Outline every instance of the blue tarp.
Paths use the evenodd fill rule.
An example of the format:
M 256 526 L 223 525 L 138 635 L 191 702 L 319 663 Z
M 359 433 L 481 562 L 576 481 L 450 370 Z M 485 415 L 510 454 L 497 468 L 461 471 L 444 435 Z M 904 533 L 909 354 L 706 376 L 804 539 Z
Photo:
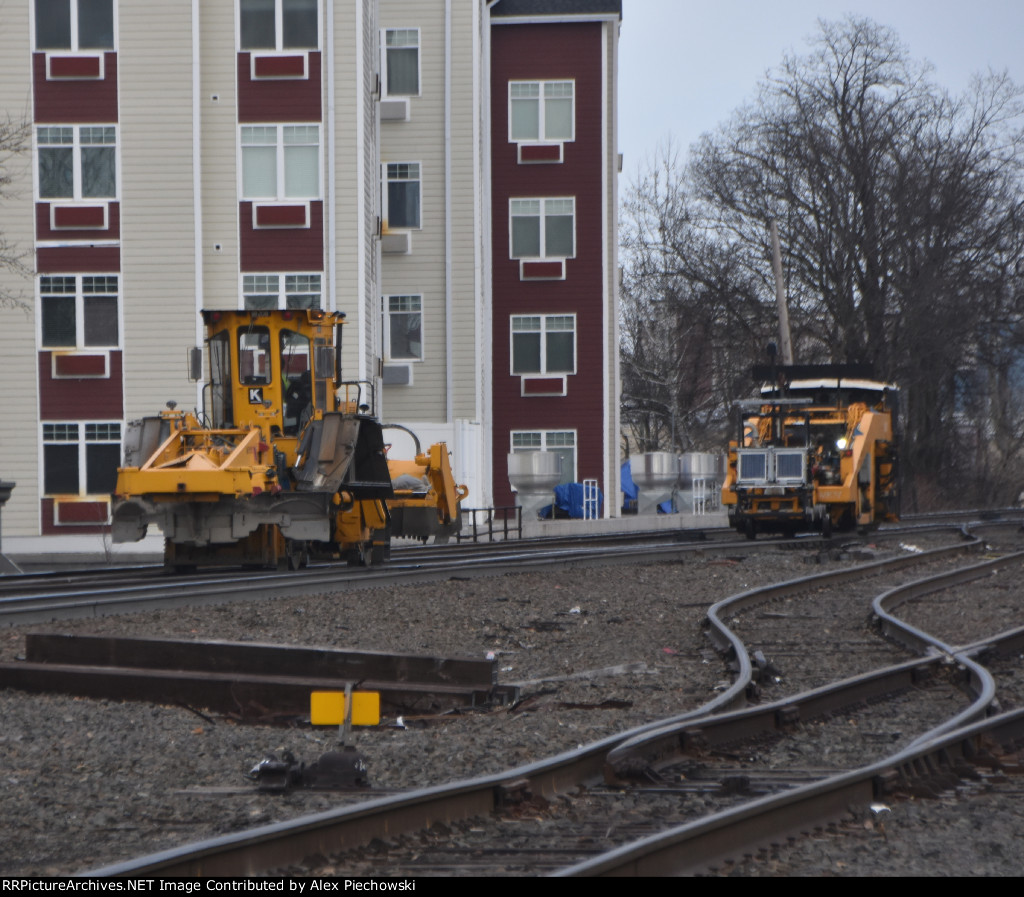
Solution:
M 635 504 L 638 498 L 639 490 L 632 478 L 631 471 L 631 462 L 628 458 L 621 464 L 620 473 L 620 483 L 624 498 L 624 505 L 623 510 L 625 511 L 632 501 L 634 504 L 632 513 L 635 513 Z M 660 513 L 673 513 L 676 509 L 672 499 L 657 506 Z
M 555 507 L 568 514 L 571 519 L 584 519 L 584 488 L 582 483 L 570 483 L 556 486 L 554 490 L 555 498 Z M 539 516 L 549 520 L 553 515 L 553 507 L 549 505 L 541 509 Z M 598 501 L 598 509 L 597 516 L 600 517 L 603 506 L 603 494 L 599 489 L 597 493 Z
M 620 477 L 621 489 L 624 495 L 626 501 L 637 501 L 639 491 L 632 478 L 631 473 L 631 462 L 627 459 L 622 464 L 620 470 Z

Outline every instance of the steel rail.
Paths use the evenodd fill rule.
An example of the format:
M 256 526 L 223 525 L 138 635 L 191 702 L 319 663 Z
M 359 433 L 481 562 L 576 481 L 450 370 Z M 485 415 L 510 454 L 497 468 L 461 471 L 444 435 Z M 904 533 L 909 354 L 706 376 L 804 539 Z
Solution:
M 692 553 L 701 555 L 764 550 L 782 543 L 753 543 L 729 540 L 722 542 L 676 542 L 669 544 L 630 544 L 615 546 L 601 544 L 561 549 L 539 546 L 532 550 L 495 549 L 482 554 L 469 552 L 454 559 L 449 556 L 432 560 L 415 559 L 405 563 L 365 569 L 329 567 L 282 573 L 203 574 L 124 586 L 112 585 L 82 588 L 73 586 L 46 595 L 0 596 L 0 625 L 49 622 L 57 619 L 92 618 L 110 614 L 242 600 L 299 596 L 319 591 L 389 586 L 402 583 L 438 581 L 458 577 L 490 576 L 547 569 L 568 564 L 593 566 L 619 563 L 624 560 L 652 562 L 678 559 Z
M 811 588 L 857 581 L 872 573 L 901 569 L 927 561 L 981 549 L 982 543 L 976 536 L 963 544 L 936 549 L 892 559 L 877 561 L 823 574 L 817 574 L 747 591 L 715 603 L 708 611 L 709 637 L 718 650 L 738 666 L 734 683 L 710 704 L 710 713 L 745 705 L 746 692 L 752 678 L 752 667 L 745 645 L 723 620 L 726 613 L 734 614 L 765 602 L 803 592 Z
M 663 730 L 665 721 L 657 721 L 547 760 L 476 780 L 432 788 L 367 803 L 210 840 L 99 869 L 89 874 L 109 876 L 134 876 L 153 873 L 164 875 L 247 875 L 292 865 L 297 855 L 327 854 L 358 846 L 375 837 L 384 838 L 473 815 L 486 814 L 499 806 L 507 795 L 523 791 L 547 797 L 580 784 L 606 778 L 608 754 L 623 741 Z M 937 657 L 905 664 L 891 672 L 892 682 L 913 683 L 921 674 L 914 671 L 940 663 Z M 693 719 L 706 716 L 710 725 L 728 726 L 729 721 L 707 716 L 707 707 L 681 716 Z M 864 569 L 904 565 L 890 561 L 854 567 L 863 575 Z M 914 555 L 908 560 L 918 563 L 932 553 Z M 812 576 L 797 581 L 805 588 Z M 833 573 L 818 578 L 831 578 Z
M 1003 745 L 1020 742 L 1024 735 L 1024 709 L 1018 709 L 959 729 L 858 770 L 852 771 L 755 801 L 629 844 L 555 873 L 557 877 L 601 876 L 656 876 L 693 874 L 707 869 L 724 860 L 747 854 L 846 816 L 851 805 L 866 806 L 898 788 L 937 779 L 943 786 L 960 779 L 965 764 L 987 753 L 986 740 L 993 739 Z
M 549 797 L 584 783 L 601 781 L 607 777 L 606 756 L 625 736 L 617 734 L 577 750 L 502 773 L 375 800 L 175 848 L 89 871 L 88 876 L 236 876 L 260 874 L 295 865 L 297 856 L 327 855 L 364 845 L 374 838 L 388 838 L 493 811 L 522 792 Z M 850 802 L 871 802 L 880 790 L 875 780 L 883 771 L 886 782 L 901 781 L 916 769 L 910 761 L 926 754 L 907 751 L 862 770 L 846 773 L 694 823 L 627 845 L 559 874 L 661 874 L 684 871 L 673 858 L 671 870 L 653 864 L 666 862 L 663 858 L 642 856 L 645 851 L 664 853 L 669 846 L 695 839 L 695 846 L 685 846 L 687 863 L 720 855 L 705 853 L 711 844 L 725 856 L 758 838 L 768 839 L 763 825 L 772 825 L 772 835 L 806 829 L 813 819 L 831 819 L 846 812 Z M 944 658 L 934 657 L 899 665 L 884 672 L 902 683 L 916 682 L 915 671 L 941 666 Z M 962 650 L 1017 649 L 1024 643 L 1024 627 Z M 730 717 L 708 717 L 704 739 L 716 728 L 725 740 L 753 735 L 749 727 L 738 733 Z M 835 685 L 800 696 L 813 715 L 833 705 Z M 773 801 L 781 801 L 783 828 L 763 814 L 776 811 Z M 729 829 L 751 817 L 754 828 Z M 797 699 L 790 699 L 770 708 L 777 713 Z
M 904 601 L 985 576 L 1004 566 L 1024 561 L 1024 553 L 1015 553 L 1002 558 L 923 578 L 888 590 L 873 600 L 873 610 L 879 617 L 883 635 L 893 638 L 927 658 L 888 667 L 777 701 L 703 720 L 697 732 L 689 728 L 698 717 L 691 713 L 678 720 L 666 721 L 661 728 L 630 737 L 608 753 L 609 768 L 624 771 L 648 765 L 666 765 L 696 741 L 717 745 L 761 732 L 775 731 L 809 718 L 824 715 L 854 703 L 875 699 L 894 689 L 910 687 L 952 661 L 964 667 L 971 706 L 917 740 L 924 741 L 979 718 L 993 702 L 996 687 L 990 673 L 971 657 L 985 646 L 999 645 L 1001 641 L 1017 639 L 1024 630 L 1015 630 L 977 644 L 960 648 L 949 646 L 896 619 L 880 605 L 897 606 Z M 766 599 L 805 590 L 808 585 L 849 581 L 849 577 L 825 574 L 748 592 L 723 601 L 711 608 L 745 609 Z M 745 646 L 729 631 L 731 648 L 738 644 L 742 677 L 724 694 L 701 709 L 731 707 L 743 694 L 753 672 Z M 949 549 L 940 549 L 914 557 L 931 558 L 949 553 Z M 877 572 L 878 563 L 853 568 L 862 572 Z M 883 561 L 896 569 L 903 565 Z
M 995 696 L 995 681 L 989 672 L 966 652 L 958 649 L 896 617 L 893 611 L 903 603 L 948 587 L 972 581 L 995 573 L 1006 567 L 1024 562 L 1024 552 L 1017 552 L 952 572 L 943 577 L 932 580 L 924 579 L 908 585 L 890 590 L 876 597 L 872 603 L 872 610 L 884 635 L 919 653 L 939 651 L 965 667 L 972 676 L 972 691 L 977 695 L 972 705 L 933 732 L 923 736 L 912 744 L 923 742 L 944 732 L 959 728 L 981 717 L 987 710 Z
M 343 691 L 347 685 L 379 694 L 382 707 L 389 713 L 436 712 L 458 707 L 513 703 L 518 697 L 518 688 L 497 684 L 497 662 L 481 658 L 433 656 L 242 642 L 33 633 L 26 634 L 25 660 L 0 663 L 0 686 L 33 692 L 51 692 L 118 700 L 146 700 L 156 703 L 180 703 L 247 718 L 309 716 L 311 691 Z

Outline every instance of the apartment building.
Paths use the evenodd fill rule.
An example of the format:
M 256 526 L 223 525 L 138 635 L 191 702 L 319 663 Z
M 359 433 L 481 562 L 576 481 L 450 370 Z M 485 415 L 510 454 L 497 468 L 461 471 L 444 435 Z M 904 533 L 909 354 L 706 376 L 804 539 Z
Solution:
M 507 475 L 507 453 L 538 450 L 559 453 L 563 483 L 594 479 L 605 497 L 603 516 L 619 514 L 618 445 L 619 422 L 617 224 L 616 59 L 621 3 L 596 0 L 503 0 L 492 8 L 490 84 L 492 185 L 491 197 L 493 413 L 492 425 L 495 504 L 504 505 L 513 501 Z
M 2 516 L 6 549 L 87 550 L 103 543 L 125 422 L 176 402 L 181 408 L 200 405 L 203 397 L 188 377 L 188 348 L 201 343 L 200 308 L 320 307 L 348 314 L 342 364 L 347 378 L 373 382 L 382 419 L 415 431 L 423 443 L 445 440 L 476 507 L 509 501 L 505 456 L 514 446 L 571 453 L 574 478 L 597 477 L 606 493 L 618 495 L 615 253 L 615 54 L 621 3 L 541 0 L 194 0 L 157 7 L 139 0 L 33 0 L 6 8 L 0 36 L 0 107 L 13 121 L 31 124 L 30 149 L 5 163 L 12 184 L 0 205 L 0 234 L 25 254 L 25 269 L 0 268 L 0 294 L 13 298 L 1 312 L 0 357 L 5 372 L 0 477 L 18 484 Z M 409 450 L 395 430 L 396 452 Z

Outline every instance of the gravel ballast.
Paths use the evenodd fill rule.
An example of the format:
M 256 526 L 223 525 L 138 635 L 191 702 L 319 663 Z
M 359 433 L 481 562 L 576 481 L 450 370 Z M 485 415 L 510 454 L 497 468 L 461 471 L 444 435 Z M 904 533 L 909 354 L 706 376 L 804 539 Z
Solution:
M 22 655 L 25 630 L 249 641 L 451 656 L 497 656 L 502 683 L 523 682 L 527 700 L 514 712 L 502 708 L 429 719 L 384 720 L 381 726 L 356 732 L 375 790 L 400 790 L 494 772 L 701 705 L 728 681 L 728 674 L 701 631 L 707 606 L 723 597 L 768 583 L 804 576 L 844 562 L 829 559 L 809 568 L 803 554 L 786 550 L 733 559 L 705 558 L 646 566 L 626 565 L 532 573 L 179 610 L 11 629 L 0 633 L 0 657 L 9 661 Z M 0 691 L 0 748 L 5 759 L 0 797 L 5 833 L 0 875 L 67 875 L 213 836 L 328 809 L 359 799 L 350 795 L 302 792 L 273 795 L 257 793 L 244 776 L 266 753 L 288 751 L 308 762 L 337 745 L 337 729 L 245 725 L 185 708 Z M 811 858 L 802 865 L 778 864 L 781 874 L 870 874 L 871 869 L 831 856 Z M 996 865 L 963 868 L 1006 875 L 1006 854 L 995 848 Z M 905 874 L 942 872 L 936 863 L 916 867 L 908 856 Z M 617 674 L 607 670 L 628 664 L 637 671 Z M 742 874 L 773 874 L 763 868 Z

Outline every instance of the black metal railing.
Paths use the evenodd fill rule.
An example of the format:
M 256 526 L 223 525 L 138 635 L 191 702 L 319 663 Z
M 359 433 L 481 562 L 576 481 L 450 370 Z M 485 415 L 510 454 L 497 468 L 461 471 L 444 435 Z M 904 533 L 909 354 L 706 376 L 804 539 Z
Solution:
M 477 508 L 462 508 L 462 528 L 456 535 L 458 542 L 485 542 L 506 541 L 512 538 L 522 539 L 522 521 L 521 508 L 517 506 L 507 506 L 505 507 Z

